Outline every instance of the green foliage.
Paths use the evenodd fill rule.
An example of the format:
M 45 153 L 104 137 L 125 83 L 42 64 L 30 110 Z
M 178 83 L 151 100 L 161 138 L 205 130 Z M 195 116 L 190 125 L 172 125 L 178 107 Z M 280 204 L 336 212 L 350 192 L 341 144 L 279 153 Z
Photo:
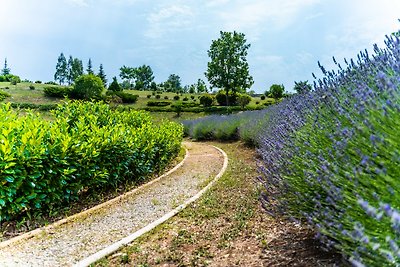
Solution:
M 245 94 L 239 94 L 238 99 L 237 97 L 237 102 L 242 108 L 243 110 L 244 108 L 244 107 L 250 103 L 252 98 L 249 95 Z
M 48 97 L 55 97 L 62 98 L 69 97 L 71 93 L 72 87 L 60 86 L 45 86 L 43 89 L 44 95 Z
M 35 90 L 35 86 L 33 85 L 29 85 L 29 89 L 31 90 Z
M 0 90 L 0 102 L 4 100 L 6 98 L 12 96 L 10 94 L 2 90 Z
M 172 98 L 175 100 L 179 100 L 180 98 L 180 96 L 178 95 L 176 95 Z
M 245 90 L 251 87 L 254 82 L 252 77 L 249 73 L 249 66 L 246 58 L 250 44 L 246 44 L 245 36 L 243 33 L 231 32 L 222 32 L 221 30 L 219 39 L 213 40 L 210 48 L 208 52 L 210 59 L 207 70 L 205 74 L 212 86 L 216 88 L 221 88 L 225 90 L 226 95 L 229 95 L 230 91 L 234 93 L 241 90 Z M 225 104 L 230 105 L 228 97 Z
M 1 74 L 2 76 L 6 76 L 11 74 L 11 72 L 10 68 L 9 68 L 7 63 L 7 59 L 5 59 L 5 61 L 3 69 L 1 70 Z
M 226 91 L 222 90 L 220 90 L 216 95 L 216 100 L 219 105 L 223 106 L 232 105 L 236 105 L 237 103 L 238 94 L 235 92 L 230 91 L 229 93 L 229 97 L 227 99 L 226 95 Z
M 87 100 L 94 99 L 100 99 L 104 91 L 104 87 L 103 82 L 98 76 L 87 74 L 88 75 L 83 75 L 77 78 L 75 82 L 75 84 L 71 92 L 71 97 L 77 99 L 83 99 Z
M 167 101 L 148 101 L 147 104 L 147 106 L 152 106 L 163 107 L 171 105 L 171 102 Z
M 202 95 L 199 100 L 200 100 L 200 104 L 204 106 L 204 107 L 208 107 L 212 106 L 213 102 L 214 102 L 214 98 L 213 96 L 209 94 L 204 94 L 206 95 Z
M 263 100 L 265 100 L 266 96 L 265 95 L 261 95 L 260 99 Z
M 139 90 L 150 90 L 150 89 L 154 90 L 156 89 L 156 85 L 154 82 L 154 77 L 153 72 L 150 66 L 146 65 L 143 65 L 136 68 L 130 67 L 128 67 L 124 65 L 124 66 L 120 68 L 120 77 L 129 84 L 129 88 L 134 87 L 134 89 Z
M 88 75 L 89 74 L 94 74 L 92 63 L 91 58 L 89 58 L 86 71 Z
M 294 90 L 299 94 L 302 94 L 310 92 L 312 88 L 310 84 L 308 84 L 308 81 L 298 81 L 300 82 L 295 82 Z
M 63 53 L 62 52 L 58 58 L 58 59 L 56 67 L 56 71 L 54 75 L 54 80 L 59 82 L 59 84 L 63 84 L 66 82 L 67 82 L 68 71 L 67 66 L 67 61 Z
M 119 97 L 120 97 L 123 103 L 136 103 L 136 102 L 139 97 L 139 95 L 134 95 L 129 93 L 121 92 L 123 91 L 118 91 L 114 94 Z
M 182 113 L 183 105 L 182 101 L 177 101 L 175 102 L 171 105 L 171 106 L 176 113 L 177 117 L 180 117 L 181 111 Z
M 284 92 L 284 88 L 285 89 L 283 85 L 273 84 L 270 88 L 269 92 L 272 98 L 273 97 L 275 99 L 279 99 L 283 97 Z
M 108 86 L 107 85 L 107 80 L 105 72 L 102 64 L 100 64 L 99 71 L 97 75 L 101 80 L 103 84 L 104 87 Z
M 10 104 L 0 106 L 0 130 L 0 183 L 0 220 L 10 220 L 17 217 L 28 216 L 40 211 L 48 211 L 54 208 L 62 206 L 71 201 L 78 199 L 83 191 L 95 192 L 103 188 L 114 187 L 128 179 L 138 180 L 147 175 L 164 167 L 179 151 L 182 138 L 182 126 L 171 122 L 165 122 L 156 127 L 147 113 L 134 111 L 124 112 L 112 110 L 105 104 L 95 103 L 68 102 L 64 105 L 60 105 L 54 113 L 55 121 L 44 121 L 40 116 L 30 113 L 23 117 L 12 110 Z
M 113 77 L 113 80 L 108 89 L 108 90 L 116 92 L 121 91 L 123 90 L 119 83 L 118 82 L 116 77 Z
M 165 91 L 169 92 L 182 93 L 183 91 L 183 89 L 181 85 L 181 79 L 179 75 L 175 74 L 170 74 L 167 80 L 163 85 Z

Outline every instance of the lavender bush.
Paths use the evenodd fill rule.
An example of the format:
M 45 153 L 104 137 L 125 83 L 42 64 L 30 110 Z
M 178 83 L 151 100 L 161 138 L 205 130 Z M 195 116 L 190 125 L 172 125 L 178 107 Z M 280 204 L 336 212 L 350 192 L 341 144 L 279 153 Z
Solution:
M 240 139 L 251 145 L 255 145 L 257 142 L 260 130 L 265 122 L 268 113 L 267 110 L 260 110 L 256 111 L 247 111 L 229 115 L 213 115 L 193 120 L 184 121 L 183 124 L 185 128 L 185 134 L 197 140 L 212 140 L 231 141 Z
M 307 220 L 309 224 L 315 227 L 319 236 L 329 248 L 333 246 L 344 254 L 355 265 L 381 266 L 400 265 L 399 235 L 400 217 L 399 209 L 400 201 L 400 184 L 396 181 L 400 173 L 400 47 L 399 40 L 388 36 L 385 49 L 374 48 L 375 55 L 369 56 L 367 51 L 360 53 L 356 62 L 345 60 L 346 68 L 342 68 L 333 58 L 339 70 L 327 72 L 321 65 L 325 77 L 314 84 L 314 91 L 285 100 L 268 116 L 272 118 L 262 135 L 259 151 L 263 159 L 262 171 L 264 175 L 261 179 L 267 187 L 264 196 L 265 204 L 279 202 L 278 210 L 298 220 Z
M 314 82 L 314 90 L 287 98 L 278 104 L 261 111 L 256 111 L 227 116 L 212 116 L 184 123 L 187 133 L 195 139 L 242 139 L 257 146 L 262 160 L 260 164 L 261 180 L 265 187 L 262 199 L 266 210 L 272 214 L 280 213 L 300 222 L 307 223 L 316 230 L 318 236 L 328 248 L 333 248 L 339 251 L 355 266 L 400 266 L 400 184 L 397 180 L 400 176 L 400 44 L 399 38 L 391 36 L 385 40 L 386 47 L 382 49 L 374 45 L 374 54 L 369 56 L 368 51 L 361 52 L 355 60 L 344 59 L 344 68 L 333 58 L 338 70 L 327 71 L 319 65 L 325 77 Z

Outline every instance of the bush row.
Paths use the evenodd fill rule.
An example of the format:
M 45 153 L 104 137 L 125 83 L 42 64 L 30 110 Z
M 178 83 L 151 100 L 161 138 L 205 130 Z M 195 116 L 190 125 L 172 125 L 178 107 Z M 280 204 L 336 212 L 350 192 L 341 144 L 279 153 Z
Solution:
M 22 117 L 12 110 L 10 104 L 0 105 L 0 115 L 3 119 L 0 123 L 0 220 L 9 220 L 14 218 L 51 210 L 71 201 L 78 199 L 83 191 L 92 191 L 115 186 L 126 180 L 139 180 L 150 173 L 162 169 L 179 151 L 182 138 L 182 126 L 171 122 L 167 122 L 157 126 L 152 123 L 150 117 L 147 113 L 138 111 L 122 112 L 111 110 L 106 104 L 98 103 L 69 102 L 58 107 L 54 112 L 55 121 L 45 121 L 38 115 L 30 113 Z

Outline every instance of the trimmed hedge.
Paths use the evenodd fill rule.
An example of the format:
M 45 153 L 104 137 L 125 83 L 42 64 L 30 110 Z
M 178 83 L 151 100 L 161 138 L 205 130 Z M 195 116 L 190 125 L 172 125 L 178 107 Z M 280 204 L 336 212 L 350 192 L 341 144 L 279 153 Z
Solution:
M 151 107 L 155 106 L 153 107 L 165 107 L 171 105 L 171 102 L 167 101 L 148 101 L 147 104 L 147 106 Z
M 121 112 L 111 109 L 103 103 L 69 102 L 60 106 L 54 111 L 55 121 L 45 121 L 38 115 L 30 113 L 22 117 L 11 109 L 11 103 L 0 105 L 0 115 L 3 119 L 0 123 L 0 183 L 0 220 L 8 220 L 30 216 L 62 206 L 71 201 L 78 199 L 83 191 L 94 192 L 105 188 L 114 187 L 127 180 L 139 180 L 143 177 L 162 168 L 179 152 L 183 134 L 182 125 L 170 122 L 165 122 L 158 126 L 153 124 L 148 113 L 139 111 Z
M 2 101 L 6 98 L 12 96 L 10 94 L 4 91 L 0 90 L 0 103 Z
M 71 93 L 72 89 L 72 87 L 56 86 L 45 86 L 43 89 L 45 96 L 50 97 L 55 97 L 60 98 L 69 97 Z

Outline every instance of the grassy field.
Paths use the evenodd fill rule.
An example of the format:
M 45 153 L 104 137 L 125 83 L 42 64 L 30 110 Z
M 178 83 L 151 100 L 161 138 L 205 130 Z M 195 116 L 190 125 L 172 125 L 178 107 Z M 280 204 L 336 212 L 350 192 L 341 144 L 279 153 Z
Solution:
M 50 85 L 43 84 L 29 83 L 23 82 L 16 85 L 12 85 L 8 82 L 0 82 L 0 89 L 10 94 L 12 96 L 5 99 L 4 102 L 21 103 L 46 104 L 50 104 L 59 103 L 62 99 L 58 98 L 54 98 L 46 97 L 43 92 L 43 88 Z M 125 90 L 124 92 L 131 93 L 129 94 L 139 95 L 138 101 L 134 104 L 127 105 L 138 109 L 142 109 L 147 107 L 148 101 L 167 101 L 174 102 L 174 98 L 177 94 L 169 92 L 162 92 L 158 100 L 152 91 Z M 190 102 L 199 104 L 199 100 L 200 94 L 183 94 L 178 96 L 180 97 L 179 101 L 187 98 L 187 100 L 183 102 Z M 260 97 L 253 97 L 249 105 L 251 107 L 255 107 L 258 105 L 262 105 L 267 102 L 272 103 L 275 101 L 269 97 L 262 101 Z M 30 89 L 30 86 L 34 86 L 34 89 Z M 147 98 L 149 94 L 151 97 Z
M 262 266 L 325 266 L 336 261 L 336 256 L 324 253 L 319 247 L 319 243 L 314 240 L 313 233 L 306 229 L 277 217 L 273 218 L 264 212 L 259 201 L 259 188 L 255 180 L 257 176 L 256 157 L 255 151 L 246 147 L 241 143 L 211 143 L 225 150 L 229 158 L 229 165 L 227 171 L 215 185 L 200 199 L 173 218 L 114 254 L 97 262 L 94 266 Z

